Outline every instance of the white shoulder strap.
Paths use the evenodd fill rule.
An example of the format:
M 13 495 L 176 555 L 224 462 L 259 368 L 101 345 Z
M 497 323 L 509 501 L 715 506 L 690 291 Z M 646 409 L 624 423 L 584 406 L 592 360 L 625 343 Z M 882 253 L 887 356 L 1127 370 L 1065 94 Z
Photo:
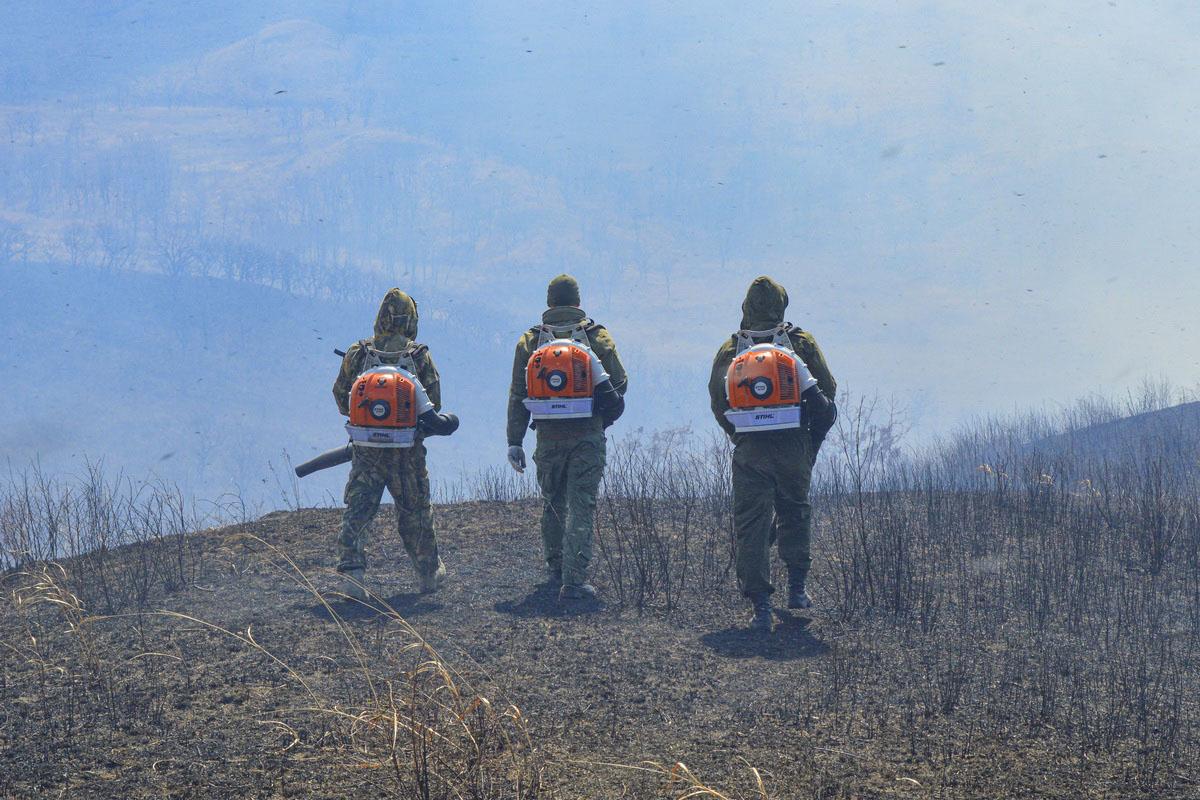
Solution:
M 748 330 L 740 330 L 736 332 L 736 356 L 756 345 L 754 339 L 761 339 L 770 336 L 773 344 L 794 353 L 794 349 L 789 334 L 791 327 L 788 323 L 782 323 L 774 328 L 760 331 Z
M 554 326 L 547 324 L 542 324 L 536 327 L 539 333 L 537 347 L 541 347 L 554 340 L 565 338 L 570 338 L 578 344 L 590 349 L 591 345 L 584 323 L 580 322 L 564 326 Z
M 414 356 L 415 344 L 398 351 L 389 351 L 379 350 L 368 344 L 363 343 L 364 357 L 361 373 L 385 364 L 399 367 L 415 375 L 416 367 Z

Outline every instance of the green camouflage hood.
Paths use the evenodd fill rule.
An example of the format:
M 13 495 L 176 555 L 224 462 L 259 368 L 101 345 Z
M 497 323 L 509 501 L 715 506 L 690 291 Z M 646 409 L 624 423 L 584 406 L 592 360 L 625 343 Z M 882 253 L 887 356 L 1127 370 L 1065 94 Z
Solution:
M 761 276 L 752 281 L 742 306 L 743 315 L 741 323 L 741 330 L 765 330 L 773 328 L 784 321 L 784 314 L 788 304 L 788 296 L 785 289 L 769 277 Z
M 374 334 L 377 340 L 387 339 L 398 335 L 408 340 L 415 339 L 418 329 L 418 313 L 416 303 L 408 294 L 397 288 L 391 288 L 386 294 L 381 304 L 374 326 Z

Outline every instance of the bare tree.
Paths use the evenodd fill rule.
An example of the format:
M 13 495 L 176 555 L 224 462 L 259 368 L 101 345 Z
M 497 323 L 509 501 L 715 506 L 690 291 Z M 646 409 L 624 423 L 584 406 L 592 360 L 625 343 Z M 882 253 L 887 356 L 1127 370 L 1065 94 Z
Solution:
M 116 225 L 103 225 L 98 228 L 96 234 L 101 250 L 101 265 L 105 270 L 116 271 L 126 269 L 133 264 L 136 254 L 136 231 Z
M 84 259 L 91 251 L 94 245 L 94 234 L 88 227 L 81 224 L 71 224 L 63 232 L 61 241 L 66 252 L 70 266 L 77 267 L 82 264 Z
M 156 254 L 165 272 L 169 275 L 178 277 L 189 274 L 197 260 L 196 237 L 180 225 L 170 225 L 159 229 L 156 233 L 154 239 Z

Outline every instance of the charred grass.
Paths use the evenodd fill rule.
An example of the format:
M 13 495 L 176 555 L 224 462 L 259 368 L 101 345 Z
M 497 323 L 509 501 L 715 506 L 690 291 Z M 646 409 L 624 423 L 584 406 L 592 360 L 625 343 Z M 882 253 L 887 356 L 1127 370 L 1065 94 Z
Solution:
M 28 508 L 56 508 L 56 532 L 87 538 L 87 513 L 66 526 L 63 504 L 12 491 L 4 508 L 10 566 L 0 618 L 0 793 L 14 796 L 245 797 L 753 797 L 792 798 L 1196 797 L 1200 788 L 1200 501 L 1194 472 L 1173 467 L 1167 450 L 1191 445 L 1182 432 L 1130 444 L 1121 460 L 1027 447 L 1029 437 L 979 429 L 918 458 L 898 452 L 894 420 L 863 405 L 826 446 L 815 496 L 813 612 L 780 612 L 773 636 L 743 632 L 745 611 L 733 585 L 726 451 L 680 432 L 613 447 L 599 518 L 594 574 L 605 603 L 564 609 L 541 579 L 536 505 L 505 481 L 500 499 L 439 506 L 436 520 L 452 583 L 436 595 L 419 595 L 385 506 L 371 547 L 371 603 L 354 604 L 336 595 L 328 568 L 338 525 L 337 510 L 304 510 L 195 534 L 114 538 L 105 558 L 33 556 L 10 532 L 49 524 Z M 143 496 L 103 530 L 150 530 Z

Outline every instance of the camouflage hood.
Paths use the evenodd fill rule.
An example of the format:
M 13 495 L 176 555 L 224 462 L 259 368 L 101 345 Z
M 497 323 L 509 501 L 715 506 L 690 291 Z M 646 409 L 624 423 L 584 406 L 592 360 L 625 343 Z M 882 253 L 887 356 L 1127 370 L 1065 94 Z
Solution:
M 374 326 L 376 346 L 382 346 L 383 341 L 399 337 L 404 341 L 398 343 L 402 345 L 418 336 L 418 314 L 416 302 L 406 293 L 397 288 L 392 288 L 386 294 L 381 304 Z
M 567 274 L 560 274 L 549 283 L 547 291 L 547 306 L 551 308 L 569 306 L 580 306 L 581 300 L 579 284 L 575 278 Z
M 788 296 L 785 289 L 769 277 L 762 276 L 755 279 L 749 288 L 742 306 L 743 315 L 741 325 L 742 330 L 765 330 L 773 328 L 783 322 L 785 311 L 788 305 Z

